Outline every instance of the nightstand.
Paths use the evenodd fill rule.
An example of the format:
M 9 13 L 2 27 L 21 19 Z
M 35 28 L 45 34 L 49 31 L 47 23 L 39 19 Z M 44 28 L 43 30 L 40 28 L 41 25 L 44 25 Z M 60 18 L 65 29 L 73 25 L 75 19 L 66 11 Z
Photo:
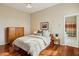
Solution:
M 53 34 L 50 34 L 51 40 L 50 45 L 52 45 L 53 47 L 54 43 L 54 38 Z
M 54 44 L 56 44 L 60 45 L 60 39 L 58 37 L 54 37 Z
M 56 44 L 60 45 L 60 41 L 59 37 L 57 37 L 52 34 L 50 35 L 51 37 L 51 43 L 52 45 Z

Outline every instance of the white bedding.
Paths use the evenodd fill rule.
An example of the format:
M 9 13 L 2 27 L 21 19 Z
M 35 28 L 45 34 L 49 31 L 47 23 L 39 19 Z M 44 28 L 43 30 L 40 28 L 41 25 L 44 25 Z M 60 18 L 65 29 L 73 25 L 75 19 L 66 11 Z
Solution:
M 35 56 L 39 55 L 40 51 L 41 51 L 47 47 L 50 43 L 50 37 L 46 37 L 35 35 L 28 35 L 30 36 L 26 36 L 18 38 L 13 42 L 13 45 L 17 45 L 16 46 L 21 48 L 22 49 L 26 51 L 32 55 Z

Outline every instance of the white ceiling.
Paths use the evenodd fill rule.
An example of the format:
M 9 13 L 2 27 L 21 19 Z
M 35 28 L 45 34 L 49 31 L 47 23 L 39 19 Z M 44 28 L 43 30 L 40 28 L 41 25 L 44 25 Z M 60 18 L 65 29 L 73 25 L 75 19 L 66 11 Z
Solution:
M 6 4 L 2 4 L 4 5 L 15 8 L 21 11 L 29 13 L 33 13 L 47 8 L 53 6 L 57 4 L 58 3 L 32 3 L 30 4 L 34 7 L 30 8 L 26 8 L 26 3 L 4 3 Z

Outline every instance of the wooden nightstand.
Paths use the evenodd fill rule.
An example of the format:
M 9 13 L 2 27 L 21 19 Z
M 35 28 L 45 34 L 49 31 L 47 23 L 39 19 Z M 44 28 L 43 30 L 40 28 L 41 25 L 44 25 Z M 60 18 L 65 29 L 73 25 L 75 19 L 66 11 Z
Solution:
M 50 34 L 51 38 L 51 43 L 49 44 L 53 46 L 54 44 L 54 38 L 53 34 Z

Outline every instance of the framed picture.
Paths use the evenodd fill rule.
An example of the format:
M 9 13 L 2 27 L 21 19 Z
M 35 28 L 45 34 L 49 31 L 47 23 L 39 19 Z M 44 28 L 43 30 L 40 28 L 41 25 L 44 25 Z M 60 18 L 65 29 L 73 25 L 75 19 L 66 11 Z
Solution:
M 49 26 L 49 23 L 47 22 L 41 22 L 40 25 L 40 29 L 43 30 L 48 30 Z

